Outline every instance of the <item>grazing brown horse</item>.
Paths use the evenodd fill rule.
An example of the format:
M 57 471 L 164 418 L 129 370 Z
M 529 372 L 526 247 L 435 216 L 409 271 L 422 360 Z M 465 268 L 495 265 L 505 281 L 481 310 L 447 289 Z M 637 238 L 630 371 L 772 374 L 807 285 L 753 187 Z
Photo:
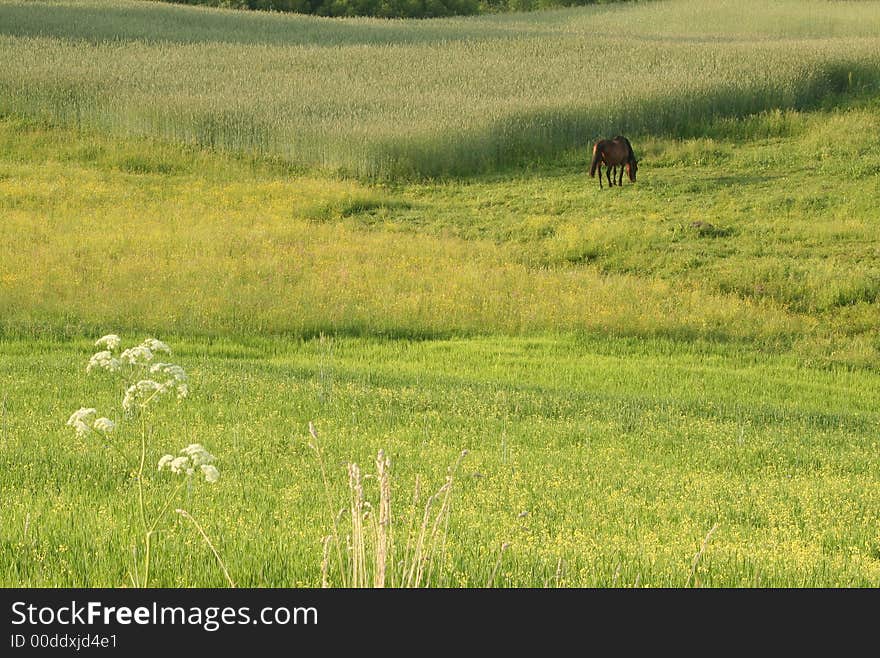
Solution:
M 612 180 L 612 170 L 618 186 L 622 185 L 624 168 L 631 181 L 635 183 L 638 166 L 629 140 L 621 135 L 609 140 L 604 139 L 596 142 L 593 147 L 593 155 L 590 167 L 590 176 L 594 177 L 598 168 L 600 189 L 602 188 L 602 165 L 606 165 L 606 177 L 610 187 L 616 183 Z M 617 166 L 620 167 L 618 176 Z

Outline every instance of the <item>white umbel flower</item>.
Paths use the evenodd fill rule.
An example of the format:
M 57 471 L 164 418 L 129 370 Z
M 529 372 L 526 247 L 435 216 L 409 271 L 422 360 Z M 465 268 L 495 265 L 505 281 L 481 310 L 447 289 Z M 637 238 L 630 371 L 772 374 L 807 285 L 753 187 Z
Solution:
M 95 346 L 100 347 L 104 347 L 108 350 L 113 351 L 117 349 L 121 344 L 121 338 L 115 334 L 109 334 L 100 338 L 95 342 Z
M 212 465 L 214 458 L 201 444 L 191 444 L 180 451 L 180 456 L 174 457 L 168 453 L 159 460 L 158 470 L 170 470 L 173 474 L 190 477 L 199 469 L 204 476 L 206 482 L 213 484 L 219 480 L 220 474 L 218 469 Z
M 183 368 L 178 365 L 167 363 L 157 363 L 150 367 L 150 374 L 158 374 L 160 373 L 164 375 L 174 382 L 185 382 L 189 379 Z
M 213 484 L 219 480 L 220 475 L 218 470 L 214 465 L 203 464 L 200 468 L 205 477 L 206 482 Z
M 181 450 L 181 453 L 190 458 L 194 466 L 200 466 L 210 464 L 214 461 L 214 456 L 207 451 L 201 444 L 192 444 Z
M 97 412 L 95 408 L 80 408 L 71 415 L 66 424 L 66 425 L 74 428 L 78 436 L 86 436 L 91 430 L 90 422 Z
M 152 395 L 161 393 L 164 386 L 153 380 L 141 380 L 127 388 L 122 405 L 127 412 L 141 399 L 148 400 Z
M 93 428 L 106 434 L 113 432 L 115 430 L 116 424 L 111 420 L 105 417 L 101 417 L 96 419 L 93 424 Z
M 120 356 L 120 361 L 134 365 L 147 365 L 153 358 L 153 353 L 146 345 L 140 345 L 135 347 L 129 348 L 123 351 Z
M 157 363 L 150 367 L 150 373 L 154 375 L 163 375 L 168 378 L 163 385 L 163 392 L 176 391 L 178 399 L 186 398 L 188 394 L 188 376 L 182 367 L 176 364 L 164 363 Z
M 98 368 L 107 370 L 111 372 L 115 372 L 119 370 L 121 366 L 121 362 L 117 359 L 113 357 L 111 351 L 107 350 L 94 354 L 90 359 L 86 369 L 87 372 L 91 372 L 93 369 Z
M 175 458 L 170 462 L 169 467 L 172 473 L 180 475 L 183 474 L 191 475 L 194 471 L 189 458 L 185 456 L 180 456 Z
M 172 353 L 170 347 L 165 343 L 154 338 L 147 338 L 142 342 L 141 346 L 147 348 L 153 353 L 157 353 L 162 352 L 168 354 Z

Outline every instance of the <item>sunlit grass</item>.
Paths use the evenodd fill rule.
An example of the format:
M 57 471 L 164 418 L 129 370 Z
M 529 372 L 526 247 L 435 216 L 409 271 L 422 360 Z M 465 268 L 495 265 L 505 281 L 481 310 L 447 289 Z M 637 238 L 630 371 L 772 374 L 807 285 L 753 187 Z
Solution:
M 426 494 L 437 490 L 460 449 L 470 450 L 458 471 L 441 578 L 429 584 L 485 586 L 504 543 L 508 543 L 495 585 L 686 585 L 693 558 L 710 527 L 718 523 L 696 575 L 701 586 L 878 586 L 878 528 L 877 374 L 805 368 L 792 359 L 696 344 L 689 349 L 664 341 L 583 340 L 561 337 L 533 339 L 479 339 L 413 342 L 354 339 L 178 342 L 177 359 L 191 374 L 192 390 L 186 403 L 155 415 L 156 433 L 176 432 L 184 442 L 201 440 L 215 448 L 222 479 L 185 502 L 217 545 L 236 583 L 243 586 L 320 586 L 321 541 L 330 529 L 320 472 L 308 442 L 309 419 L 319 428 L 332 492 L 341 508 L 347 497 L 346 462 L 355 461 L 370 473 L 377 449 L 384 448 L 391 460 L 395 523 L 403 528 L 417 473 Z M 98 380 L 83 378 L 82 363 L 91 350 L 87 341 L 64 343 L 2 342 L 4 399 L 0 525 L 0 578 L 5 586 L 122 585 L 129 565 L 118 549 L 129 533 L 131 479 L 94 443 L 75 439 L 64 423 L 68 410 L 87 399 L 106 407 L 115 399 Z M 188 524 L 177 522 L 156 538 L 153 583 L 168 586 L 226 585 L 211 554 Z
M 17 121 L 0 122 L 0 206 L 4 214 L 0 268 L 3 331 L 10 335 L 76 336 L 103 332 L 108 323 L 118 328 L 206 335 L 270 333 L 430 336 L 571 331 L 749 341 L 775 348 L 794 348 L 807 357 L 863 365 L 877 362 L 876 304 L 880 281 L 872 227 L 877 192 L 865 184 L 877 167 L 875 102 L 861 101 L 849 110 L 769 115 L 712 127 L 715 136 L 683 141 L 635 137 L 644 164 L 637 184 L 604 192 L 586 175 L 583 157 L 575 154 L 544 170 L 455 182 L 378 186 L 294 171 L 282 163 L 260 162 L 145 141 L 124 142 Z M 830 129 L 846 125 L 867 137 L 843 156 L 819 149 Z

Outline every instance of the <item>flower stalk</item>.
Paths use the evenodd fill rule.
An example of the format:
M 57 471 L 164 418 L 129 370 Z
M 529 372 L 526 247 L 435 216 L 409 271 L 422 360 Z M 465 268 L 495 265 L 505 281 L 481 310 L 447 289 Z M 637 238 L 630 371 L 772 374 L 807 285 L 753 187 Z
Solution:
M 82 439 L 97 435 L 103 437 L 105 444 L 120 455 L 137 481 L 136 508 L 140 536 L 132 547 L 133 565 L 131 580 L 135 587 L 150 587 L 155 538 L 169 510 L 185 485 L 190 484 L 197 473 L 210 485 L 219 481 L 220 473 L 214 464 L 215 458 L 200 444 L 191 444 L 181 450 L 179 456 L 165 455 L 159 460 L 157 472 L 168 471 L 182 479 L 159 499 L 155 514 L 150 513 L 147 493 L 148 463 L 153 433 L 149 413 L 162 399 L 174 396 L 181 401 L 189 395 L 188 375 L 180 365 L 153 361 L 158 354 L 171 355 L 171 350 L 167 344 L 154 338 L 147 338 L 142 343 L 122 350 L 122 340 L 117 334 L 107 334 L 94 343 L 99 350 L 89 360 L 85 371 L 90 374 L 105 371 L 125 381 L 125 390 L 121 403 L 123 419 L 118 422 L 99 416 L 96 407 L 83 407 L 72 413 L 66 424 Z M 129 420 L 139 421 L 139 444 L 135 451 L 126 452 L 124 443 L 110 438 Z M 216 550 L 199 524 L 189 515 L 184 516 L 192 521 L 219 561 L 230 585 L 234 584 Z M 138 546 L 144 547 L 139 558 Z

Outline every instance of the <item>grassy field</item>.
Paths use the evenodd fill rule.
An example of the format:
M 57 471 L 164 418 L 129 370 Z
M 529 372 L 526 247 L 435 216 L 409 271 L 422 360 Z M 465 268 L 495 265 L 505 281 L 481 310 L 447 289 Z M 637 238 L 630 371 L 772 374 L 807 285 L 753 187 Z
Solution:
M 880 286 L 876 224 L 880 107 L 872 97 L 823 111 L 776 113 L 719 122 L 700 139 L 634 138 L 644 166 L 638 184 L 604 192 L 586 174 L 585 154 L 510 175 L 492 175 L 457 181 L 379 186 L 292 172 L 287 165 L 141 141 L 121 142 L 91 134 L 81 135 L 15 119 L 0 124 L 1 281 L 2 329 L 8 336 L 59 338 L 101 334 L 110 328 L 187 335 L 327 334 L 423 338 L 499 333 L 602 332 L 625 336 L 721 340 L 794 351 L 810 361 L 876 367 L 878 355 L 877 299 Z M 848 131 L 861 137 L 830 147 L 833 136 Z
M 677 136 L 699 134 L 706 120 L 773 109 L 807 108 L 832 93 L 880 81 L 876 55 L 880 45 L 880 5 L 865 2 L 680 0 L 435 21 L 330 20 L 304 16 L 255 14 L 139 2 L 97 1 L 28 2 L 0 1 L 0 110 L 128 135 L 137 134 L 283 157 L 291 162 L 376 179 L 469 174 L 554 158 L 603 134 L 644 131 Z
M 326 538 L 350 495 L 346 463 L 355 462 L 371 474 L 379 448 L 390 456 L 395 559 L 463 450 L 432 565 L 421 584 L 436 586 L 870 586 L 880 585 L 880 410 L 880 260 L 876 212 L 880 199 L 880 97 L 861 63 L 879 13 L 872 3 L 776 3 L 739 22 L 734 4 L 679 2 L 426 22 L 336 21 L 124 3 L 0 3 L 0 51 L 12 65 L 0 68 L 0 150 L 0 553 L 1 586 L 125 586 L 136 580 L 132 547 L 143 550 L 141 492 L 148 516 L 158 512 L 178 481 L 190 483 L 171 499 L 200 523 L 238 586 L 321 586 Z M 449 158 L 467 143 L 488 171 L 459 178 L 352 178 L 284 150 L 285 122 L 274 122 L 265 144 L 191 143 L 180 106 L 158 91 L 186 52 L 209 87 L 222 73 L 200 60 L 209 47 L 229 60 L 263 51 L 269 63 L 281 53 L 350 57 L 391 64 L 423 48 L 450 48 L 460 72 L 533 43 L 539 48 L 516 64 L 542 78 L 544 54 L 587 33 L 597 19 L 632 26 L 642 49 L 674 47 L 710 49 L 675 66 L 717 65 L 692 115 L 638 77 L 642 108 L 667 108 L 670 120 L 627 114 L 640 166 L 638 183 L 603 191 L 587 174 L 586 137 L 604 124 L 578 123 L 593 111 L 586 101 L 572 116 L 580 127 L 542 151 L 497 152 L 473 137 L 489 98 L 505 98 L 504 85 L 427 97 L 402 84 L 377 93 L 358 127 L 378 139 L 351 161 L 373 162 L 389 121 L 423 145 L 420 125 L 459 105 L 463 122 L 440 148 Z M 167 342 L 189 377 L 189 397 L 151 407 L 147 424 L 122 412 L 125 383 L 104 372 L 85 373 L 96 338 L 114 331 L 130 346 L 151 335 Z M 152 539 L 151 586 L 223 586 L 229 583 L 193 524 L 171 511 Z M 217 457 L 218 483 L 185 481 L 155 469 L 161 455 L 198 441 Z M 117 422 L 112 451 L 95 433 L 80 438 L 64 421 L 81 406 Z M 765 52 L 781 65 L 761 72 L 760 84 L 792 93 L 786 102 L 725 81 L 725 72 L 760 71 Z M 173 131 L 144 124 L 130 86 L 143 84 L 159 94 L 149 106 Z M 532 89 L 492 107 L 507 117 L 529 115 Z M 105 77 L 148 55 L 157 66 L 107 87 Z M 342 154 L 350 123 L 337 112 L 338 132 L 311 142 Z M 414 99 L 412 123 L 381 98 Z M 315 107 L 354 110 L 358 103 L 311 97 Z M 43 96 L 59 79 L 72 94 L 47 105 Z M 344 584 L 329 542 L 329 585 Z M 324 461 L 310 448 L 309 421 L 317 428 Z M 366 479 L 366 497 L 378 511 L 377 479 Z M 828 72 L 847 70 L 827 87 L 813 84 Z M 496 143 L 533 133 L 527 122 Z M 254 99 L 268 79 L 252 76 Z M 216 102 L 229 101 L 231 90 L 217 87 Z M 400 584 L 400 567 L 393 562 L 390 584 Z M 146 469 L 136 463 L 143 436 Z
M 446 551 L 431 585 L 685 586 L 704 535 L 718 525 L 698 570 L 699 583 L 710 586 L 876 586 L 880 575 L 877 413 L 877 373 L 809 368 L 793 360 L 724 347 L 653 341 L 540 337 L 459 339 L 415 342 L 360 339 L 307 340 L 195 341 L 172 344 L 193 381 L 190 399 L 161 408 L 155 415 L 152 465 L 168 450 L 198 440 L 216 455 L 222 479 L 215 485 L 199 485 L 180 501 L 206 527 L 238 586 L 319 586 L 322 538 L 331 528 L 316 457 L 308 448 L 307 422 L 314 421 L 323 443 L 334 499 L 341 508 L 347 492 L 344 462 L 355 460 L 368 472 L 380 447 L 391 456 L 395 496 L 391 518 L 406 529 L 416 474 L 422 477 L 422 498 L 437 489 L 461 449 L 469 449 L 456 478 Z M 137 527 L 134 484 L 123 461 L 93 439 L 79 440 L 62 424 L 73 409 L 91 404 L 119 419 L 120 388 L 108 387 L 101 375 L 84 375 L 90 342 L 2 344 L 4 401 L 0 570 L 4 586 L 117 586 L 127 584 Z M 169 523 L 157 540 L 153 585 L 224 586 L 223 575 L 195 532 L 186 522 Z M 150 493 L 169 489 L 167 478 L 150 475 Z M 504 542 L 510 545 L 494 578 L 490 578 Z M 124 432 L 116 440 L 126 446 L 137 438 Z

